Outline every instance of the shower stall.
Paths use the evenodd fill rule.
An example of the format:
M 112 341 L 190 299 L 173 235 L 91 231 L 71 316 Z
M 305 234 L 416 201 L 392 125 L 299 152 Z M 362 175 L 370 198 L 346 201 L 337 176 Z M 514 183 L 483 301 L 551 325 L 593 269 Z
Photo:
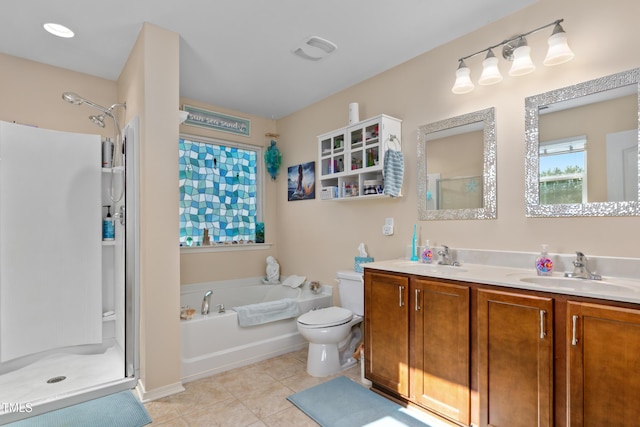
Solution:
M 55 131 L 0 121 L 0 425 L 119 391 L 135 387 L 137 380 L 138 284 L 137 257 L 137 151 L 138 120 L 134 119 L 121 131 L 113 110 L 126 105 L 120 103 L 106 108 L 71 93 L 64 93 L 63 100 L 79 105 L 85 104 L 100 113 L 89 118 L 103 128 L 105 118 L 112 118 L 114 126 L 114 146 L 111 167 L 103 169 L 102 140 L 101 136 Z M 103 240 L 102 222 L 108 207 L 115 218 L 115 240 Z

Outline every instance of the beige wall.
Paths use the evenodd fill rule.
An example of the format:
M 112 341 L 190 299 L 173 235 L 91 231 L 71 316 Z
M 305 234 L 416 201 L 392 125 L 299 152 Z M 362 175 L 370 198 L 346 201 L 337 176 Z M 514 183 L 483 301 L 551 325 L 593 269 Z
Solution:
M 177 144 L 178 136 L 179 70 L 179 35 L 150 24 L 144 24 L 139 36 L 119 79 L 119 90 L 128 102 L 127 114 L 129 119 L 136 115 L 140 116 L 139 160 L 140 266 L 140 380 L 142 387 L 150 396 L 163 394 L 157 390 L 177 391 L 180 387 L 179 283 L 179 251 L 178 247 L 179 229 L 177 204 L 178 196 L 178 149 Z
M 112 81 L 55 67 L 8 55 L 0 54 L 0 120 L 32 125 L 43 128 L 71 132 L 100 134 L 104 137 L 113 137 L 113 129 L 111 120 L 107 120 L 105 129 L 93 124 L 87 117 L 97 110 L 85 106 L 76 106 L 61 100 L 62 93 L 68 91 L 74 92 L 98 104 L 107 106 L 117 103 L 117 84 Z
M 474 248 L 537 252 L 541 243 L 547 243 L 551 252 L 569 253 L 579 249 L 590 255 L 602 255 L 640 257 L 640 247 L 628 234 L 640 226 L 640 218 L 526 218 L 524 212 L 525 175 L 524 97 L 640 66 L 640 28 L 636 23 L 640 4 L 634 0 L 595 1 L 569 0 L 541 0 L 534 5 L 328 98 L 277 121 L 287 165 L 315 160 L 317 156 L 316 136 L 348 124 L 348 103 L 359 102 L 361 119 L 384 113 L 403 119 L 403 149 L 406 172 L 402 199 L 337 202 L 310 201 L 287 203 L 285 179 L 278 182 L 277 213 L 280 232 L 278 253 L 284 274 L 299 273 L 328 283 L 333 282 L 336 270 L 352 268 L 358 242 L 366 242 L 371 256 L 379 260 L 404 256 L 406 245 L 410 243 L 413 224 L 418 224 L 422 241 L 429 239 L 432 245 L 446 244 L 453 248 Z M 498 216 L 497 220 L 451 221 L 417 221 L 416 160 L 416 131 L 421 125 L 489 107 L 496 107 L 498 162 Z M 519 77 L 508 77 L 508 63 L 502 59 L 499 66 L 505 78 L 500 84 L 485 87 L 477 85 L 472 93 L 454 96 L 450 91 L 459 58 L 562 17 L 570 44 L 576 55 L 573 61 L 552 68 L 541 65 L 551 28 L 527 37 L 537 69 L 533 74 Z M 480 77 L 482 55 L 467 60 L 474 82 Z M 395 235 L 388 237 L 382 236 L 381 229 L 386 217 L 395 217 Z
M 265 242 L 272 244 L 270 248 L 258 250 L 218 252 L 209 252 L 186 250 L 180 255 L 180 284 L 198 283 L 219 280 L 264 276 L 266 267 L 266 256 L 273 256 L 277 258 L 278 240 L 278 232 L 276 226 L 276 205 L 274 201 L 277 196 L 277 188 L 276 181 L 272 181 L 267 173 L 264 173 L 264 200 L 262 214 L 262 218 L 265 225 Z M 265 133 L 276 133 L 276 125 L 275 121 L 203 103 L 192 99 L 182 98 L 180 106 L 188 105 L 244 118 L 251 120 L 251 135 L 247 137 L 184 124 L 180 125 L 180 133 L 186 135 L 197 136 L 264 147 L 270 146 L 270 138 L 265 137 Z M 286 179 L 286 169 L 281 168 L 278 180 Z M 262 167 L 263 161 L 259 158 L 259 166 Z

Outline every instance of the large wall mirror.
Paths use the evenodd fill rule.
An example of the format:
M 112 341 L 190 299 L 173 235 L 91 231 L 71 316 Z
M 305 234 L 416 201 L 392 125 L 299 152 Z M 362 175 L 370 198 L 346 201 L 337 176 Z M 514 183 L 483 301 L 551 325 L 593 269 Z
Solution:
M 639 95 L 640 69 L 631 70 L 526 98 L 526 166 L 526 216 L 531 217 L 629 216 L 639 214 L 638 166 L 640 159 L 638 144 L 640 139 L 639 126 Z
M 420 220 L 496 219 L 496 157 L 495 108 L 490 108 L 424 125 L 419 128 L 418 157 L 418 215 Z

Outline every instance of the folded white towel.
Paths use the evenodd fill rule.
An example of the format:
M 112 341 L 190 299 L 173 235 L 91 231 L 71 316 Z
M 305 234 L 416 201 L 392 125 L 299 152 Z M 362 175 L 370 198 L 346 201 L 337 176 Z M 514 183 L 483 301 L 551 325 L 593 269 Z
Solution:
M 298 287 L 303 284 L 306 279 L 306 276 L 300 276 L 292 275 L 287 277 L 287 279 L 281 284 L 294 288 Z
M 237 312 L 239 325 L 243 327 L 258 325 L 275 321 L 280 320 L 297 317 L 299 314 L 298 304 L 296 300 L 290 298 L 287 298 L 275 301 L 270 301 L 231 308 Z

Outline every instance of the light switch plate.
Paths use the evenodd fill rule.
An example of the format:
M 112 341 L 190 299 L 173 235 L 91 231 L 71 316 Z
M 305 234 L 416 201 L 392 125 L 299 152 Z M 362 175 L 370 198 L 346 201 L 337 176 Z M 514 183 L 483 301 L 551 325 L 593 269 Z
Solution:
M 388 236 L 393 235 L 394 229 L 393 231 L 394 225 L 394 219 L 392 218 L 386 218 L 382 230 L 383 235 Z

